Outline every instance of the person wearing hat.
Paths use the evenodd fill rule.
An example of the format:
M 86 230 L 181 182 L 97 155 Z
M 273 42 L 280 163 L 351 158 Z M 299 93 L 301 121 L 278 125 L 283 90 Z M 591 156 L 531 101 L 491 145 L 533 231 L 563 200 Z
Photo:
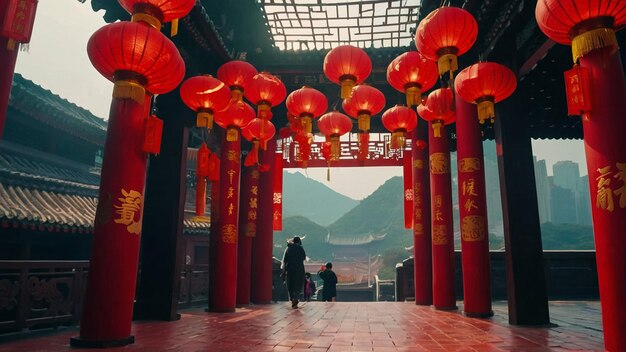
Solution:
M 304 265 L 304 261 L 306 258 L 306 254 L 302 246 L 302 242 L 300 237 L 296 236 L 290 242 L 289 240 L 286 250 L 285 250 L 281 267 L 283 271 L 281 275 L 286 282 L 290 299 L 292 304 L 292 308 L 296 309 L 298 305 L 300 296 L 302 292 L 305 279 L 304 278 L 305 270 Z

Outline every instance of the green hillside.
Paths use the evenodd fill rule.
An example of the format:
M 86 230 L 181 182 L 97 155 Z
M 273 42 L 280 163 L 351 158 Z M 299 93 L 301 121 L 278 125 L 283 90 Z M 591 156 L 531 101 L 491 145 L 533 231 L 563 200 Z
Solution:
M 568 224 L 558 224 L 546 223 L 541 225 L 542 243 L 544 250 L 595 250 L 593 235 L 593 230 L 591 226 L 587 226 Z
M 306 217 L 315 223 L 325 226 L 334 222 L 351 209 L 358 205 L 359 201 L 349 198 L 334 191 L 322 183 L 309 178 L 299 172 L 295 173 L 290 173 L 284 172 L 283 187 L 283 217 L 298 216 Z

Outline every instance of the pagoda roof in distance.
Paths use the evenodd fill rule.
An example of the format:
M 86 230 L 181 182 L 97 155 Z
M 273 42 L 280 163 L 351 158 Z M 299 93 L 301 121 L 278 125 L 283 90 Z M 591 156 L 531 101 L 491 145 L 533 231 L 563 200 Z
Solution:
M 357 246 L 370 244 L 374 242 L 380 241 L 384 239 L 387 233 L 381 234 L 371 234 L 373 233 L 341 236 L 332 236 L 328 232 L 325 242 L 331 245 L 344 246 Z

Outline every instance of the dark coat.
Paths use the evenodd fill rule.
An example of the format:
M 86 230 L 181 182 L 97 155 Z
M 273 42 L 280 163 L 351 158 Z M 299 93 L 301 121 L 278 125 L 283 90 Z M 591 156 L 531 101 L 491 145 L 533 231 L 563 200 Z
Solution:
M 283 264 L 286 275 L 287 288 L 288 288 L 290 299 L 298 299 L 300 293 L 302 293 L 304 282 L 304 273 L 305 275 L 304 261 L 306 258 L 306 254 L 302 246 L 298 244 L 289 243 L 283 257 Z
M 329 301 L 338 294 L 336 292 L 337 277 L 335 273 L 329 269 L 318 272 L 318 275 L 323 281 L 322 297 L 324 301 Z

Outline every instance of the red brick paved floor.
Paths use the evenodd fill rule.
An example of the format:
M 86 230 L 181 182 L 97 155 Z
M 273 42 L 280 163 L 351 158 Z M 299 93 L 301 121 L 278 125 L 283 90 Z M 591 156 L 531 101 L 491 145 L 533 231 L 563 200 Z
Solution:
M 599 302 L 550 302 L 551 320 L 559 327 L 543 328 L 518 327 L 507 325 L 506 302 L 494 304 L 495 317 L 486 320 L 467 318 L 457 312 L 445 312 L 409 303 L 382 302 L 360 303 L 333 303 L 311 302 L 305 304 L 299 309 L 293 310 L 284 303 L 238 309 L 236 313 L 225 314 L 207 313 L 200 309 L 183 311 L 181 320 L 174 322 L 136 322 L 133 326 L 133 333 L 137 339 L 135 344 L 109 350 L 132 351 L 327 351 L 559 351 L 602 351 L 603 347 Z M 43 337 L 33 337 L 0 345 L 0 352 L 14 351 L 85 351 L 68 347 L 69 338 L 77 335 L 77 329 L 68 329 Z

